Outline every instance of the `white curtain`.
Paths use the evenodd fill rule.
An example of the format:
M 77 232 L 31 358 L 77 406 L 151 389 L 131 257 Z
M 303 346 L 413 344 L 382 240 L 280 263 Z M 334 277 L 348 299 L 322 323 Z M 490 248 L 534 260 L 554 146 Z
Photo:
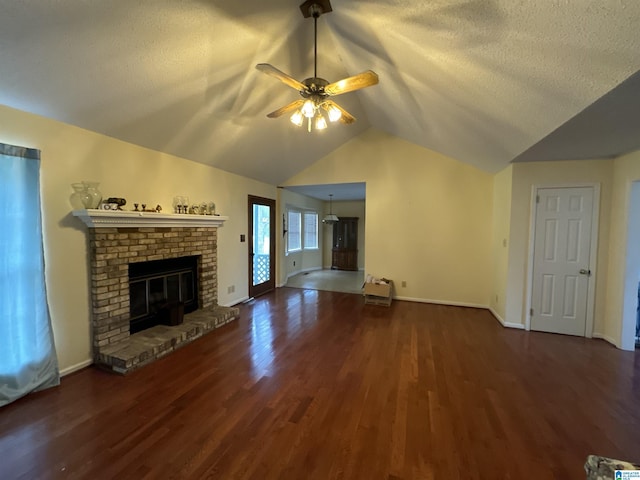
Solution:
M 39 181 L 40 151 L 7 145 L 0 143 L 0 407 L 30 392 L 59 384 L 59 375 L 45 288 Z

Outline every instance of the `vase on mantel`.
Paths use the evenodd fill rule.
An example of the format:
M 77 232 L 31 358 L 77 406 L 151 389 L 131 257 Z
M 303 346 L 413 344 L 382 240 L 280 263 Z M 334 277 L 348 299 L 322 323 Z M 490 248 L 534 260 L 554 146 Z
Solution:
M 91 198 L 87 192 L 86 185 L 83 183 L 72 183 L 71 186 L 74 192 L 71 194 L 69 199 L 73 210 L 81 210 L 87 208 L 86 205 L 90 202 Z
M 102 199 L 102 195 L 98 188 L 99 182 L 82 181 L 86 188 L 87 197 L 87 201 L 85 204 L 85 208 L 90 209 L 95 209 L 99 206 Z

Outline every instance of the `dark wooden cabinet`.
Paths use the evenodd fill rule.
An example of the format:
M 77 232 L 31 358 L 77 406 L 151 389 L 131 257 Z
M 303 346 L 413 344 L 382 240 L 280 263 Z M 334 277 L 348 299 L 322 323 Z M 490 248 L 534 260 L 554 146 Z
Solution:
M 332 263 L 332 269 L 347 270 L 358 270 L 358 217 L 340 217 L 339 221 L 333 225 Z

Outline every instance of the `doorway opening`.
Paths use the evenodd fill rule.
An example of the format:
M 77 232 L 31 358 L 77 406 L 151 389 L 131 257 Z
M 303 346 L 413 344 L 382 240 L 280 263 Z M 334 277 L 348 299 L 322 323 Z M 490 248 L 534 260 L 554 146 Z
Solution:
M 338 217 L 338 222 L 319 222 L 318 227 L 318 248 L 292 252 L 288 250 L 288 243 L 283 246 L 283 257 L 281 276 L 284 286 L 297 288 L 354 293 L 361 293 L 364 274 L 366 215 L 366 184 L 363 182 L 352 183 L 286 186 L 281 189 L 281 203 L 285 208 L 281 213 L 286 216 L 289 211 L 317 211 L 319 219 L 324 219 L 331 213 Z M 344 222 L 339 221 L 348 218 L 352 219 L 352 229 L 345 235 L 338 235 Z M 290 223 L 288 219 L 282 233 L 287 239 Z M 351 241 L 343 244 L 342 239 Z
M 624 296 L 623 300 L 622 317 L 621 348 L 625 350 L 632 350 L 640 347 L 640 250 L 638 246 L 640 242 L 640 180 L 631 184 L 629 200 L 627 242 L 625 259 Z

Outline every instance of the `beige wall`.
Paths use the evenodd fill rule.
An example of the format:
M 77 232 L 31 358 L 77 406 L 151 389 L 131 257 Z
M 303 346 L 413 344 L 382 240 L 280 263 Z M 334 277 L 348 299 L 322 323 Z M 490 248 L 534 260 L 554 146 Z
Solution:
M 508 255 L 510 244 L 510 231 L 512 184 L 513 167 L 509 166 L 494 176 L 493 217 L 492 257 L 493 261 L 493 290 L 490 300 L 490 306 L 496 316 L 504 323 L 507 291 Z
M 319 215 L 318 236 L 319 248 L 316 250 L 305 250 L 298 252 L 286 254 L 286 241 L 282 241 L 278 252 L 280 267 L 280 275 L 278 285 L 284 285 L 288 277 L 303 271 L 316 270 L 322 268 L 322 255 L 323 249 L 322 245 L 323 237 L 322 232 L 323 226 L 321 222 L 323 214 L 323 201 L 319 200 L 284 189 L 280 189 L 280 208 L 278 218 L 281 225 L 277 231 L 280 238 L 283 238 L 282 231 L 282 215 L 285 214 L 288 208 L 303 211 L 315 211 Z
M 363 271 L 365 267 L 364 261 L 365 255 L 365 226 L 366 222 L 365 211 L 365 200 L 361 201 L 336 201 L 332 202 L 332 212 L 339 217 L 357 217 L 358 219 L 358 269 Z M 332 260 L 333 226 L 329 225 L 323 225 L 323 268 L 331 268 Z M 324 215 L 329 214 L 329 202 L 325 202 L 324 207 Z
M 508 265 L 505 313 L 505 322 L 526 325 L 526 299 L 529 286 L 527 282 L 533 187 L 588 184 L 600 184 L 600 210 L 596 274 L 594 325 L 594 334 L 602 336 L 606 334 L 604 317 L 605 311 L 609 243 L 608 234 L 610 223 L 612 188 L 612 160 L 581 160 L 579 161 L 566 161 L 519 163 L 513 164 L 512 194 L 508 256 Z
M 100 181 L 103 195 L 125 197 L 130 205 L 136 202 L 152 205 L 161 204 L 165 212 L 170 212 L 173 195 L 186 194 L 194 201 L 214 200 L 219 213 L 231 217 L 218 233 L 218 275 L 220 304 L 232 304 L 248 295 L 248 266 L 247 243 L 239 243 L 240 234 L 247 234 L 247 194 L 276 198 L 275 187 L 176 157 L 156 152 L 52 120 L 0 106 L 0 141 L 42 150 L 41 176 L 47 289 L 60 367 L 64 372 L 85 364 L 91 359 L 90 343 L 89 286 L 86 230 L 81 222 L 70 214 L 70 183 L 85 180 Z M 235 285 L 235 293 L 227 295 L 227 286 Z
M 367 182 L 366 212 L 362 215 L 364 262 L 368 273 L 395 279 L 398 298 L 491 307 L 507 324 L 525 324 L 526 283 L 532 186 L 597 182 L 601 185 L 600 215 L 594 332 L 621 346 L 626 240 L 631 182 L 640 180 L 640 151 L 614 160 L 572 161 L 516 164 L 493 176 L 445 156 L 371 129 L 286 182 L 290 185 Z M 247 244 L 239 241 L 240 234 L 247 234 L 247 194 L 279 199 L 276 250 L 282 252 L 282 205 L 288 200 L 272 186 L 183 159 L 152 151 L 62 123 L 0 106 L 0 141 L 42 150 L 41 182 L 45 244 L 46 279 L 57 350 L 61 369 L 66 372 L 91 360 L 86 228 L 70 214 L 70 183 L 83 180 L 99 180 L 104 196 L 123 196 L 131 203 L 161 204 L 168 212 L 175 194 L 188 194 L 193 201 L 215 200 L 219 213 L 231 218 L 219 232 L 218 280 L 220 304 L 231 304 L 248 297 Z M 285 256 L 279 259 L 277 278 L 286 279 Z M 322 260 L 317 258 L 302 265 L 322 265 Z M 235 293 L 227 294 L 228 286 L 235 286 Z
M 368 273 L 393 279 L 396 283 L 396 295 L 401 298 L 459 304 L 488 306 L 491 292 L 492 267 L 491 262 L 493 176 L 468 165 L 376 130 L 370 129 L 287 181 L 284 185 L 303 185 L 357 182 L 366 182 L 367 189 L 365 235 L 365 264 Z M 406 288 L 401 287 L 402 280 L 407 282 Z

